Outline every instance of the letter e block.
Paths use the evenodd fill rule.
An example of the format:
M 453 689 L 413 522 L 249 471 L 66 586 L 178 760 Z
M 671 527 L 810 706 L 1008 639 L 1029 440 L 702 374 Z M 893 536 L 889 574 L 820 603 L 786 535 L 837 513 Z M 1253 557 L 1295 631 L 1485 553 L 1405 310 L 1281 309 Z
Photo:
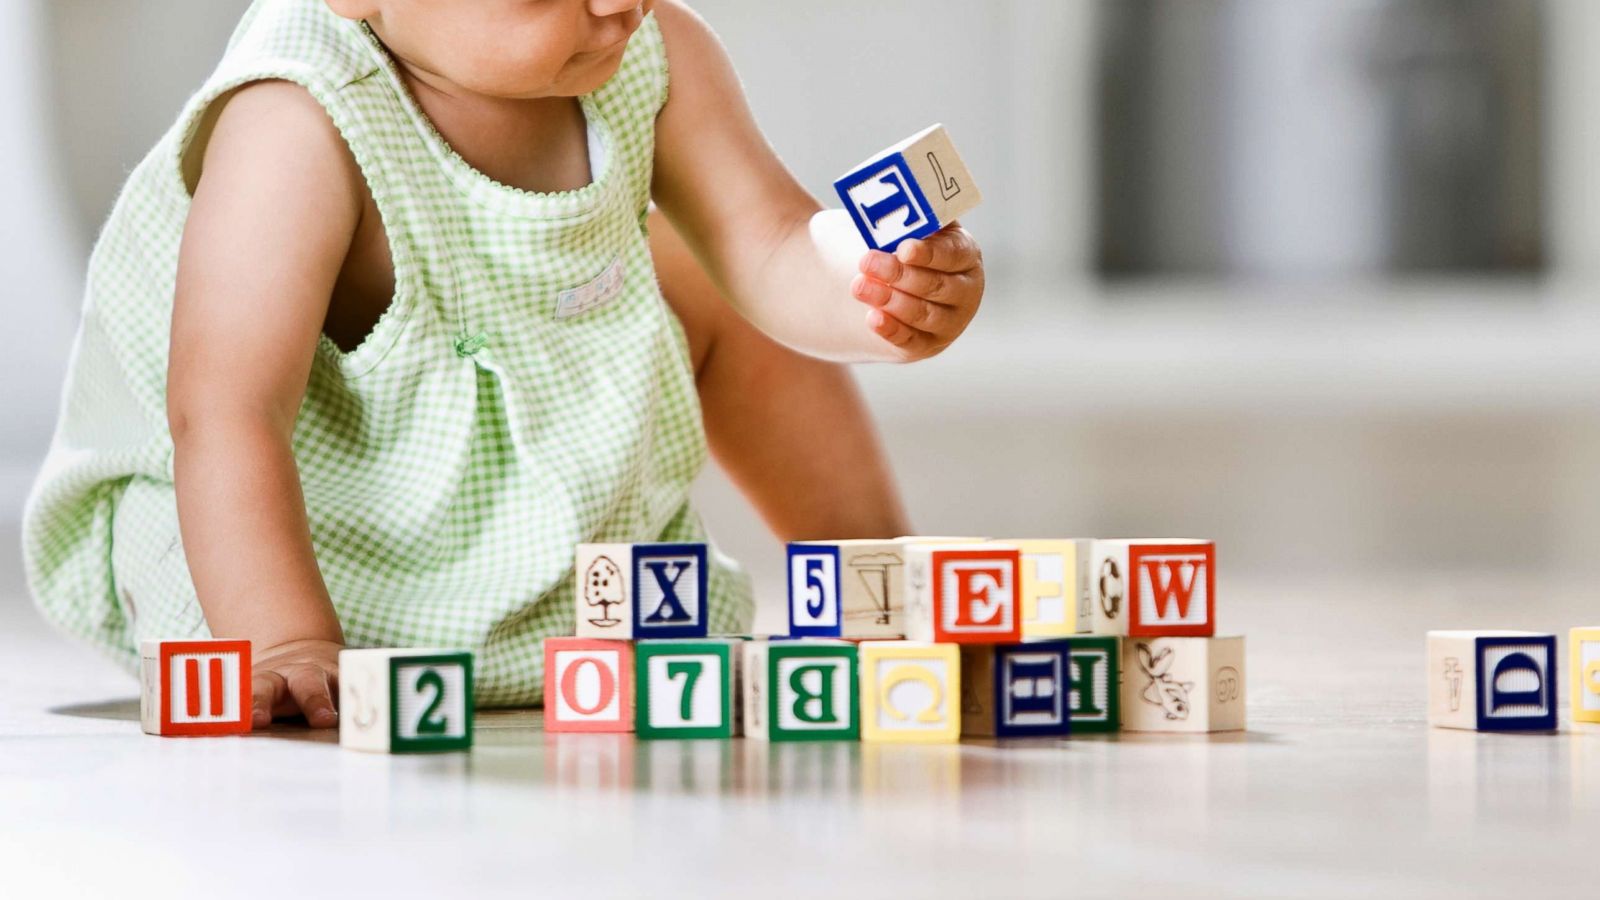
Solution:
M 1557 729 L 1556 644 L 1553 634 L 1516 631 L 1431 631 L 1427 634 L 1429 721 L 1432 726 L 1487 731 L 1551 731 Z
M 544 697 L 544 727 L 547 732 L 631 732 L 634 728 L 634 646 L 631 642 L 570 638 L 548 638 L 543 641 L 545 682 Z
M 979 205 L 982 196 L 942 125 L 936 124 L 876 155 L 835 182 L 835 189 L 868 247 L 890 252 L 904 239 L 926 237 Z
M 742 668 L 745 737 L 759 740 L 784 741 L 855 740 L 859 738 L 859 707 L 858 650 L 853 643 L 831 640 L 799 640 L 791 641 L 750 641 L 743 646 L 744 660 Z
M 788 545 L 789 581 L 789 634 L 795 637 L 841 637 L 853 639 L 894 639 L 905 634 L 906 583 L 904 545 L 896 541 L 848 540 L 825 542 L 798 542 Z
M 739 694 L 740 641 L 713 639 L 685 641 L 648 641 L 635 646 L 635 668 L 637 705 L 636 732 L 641 739 L 678 738 L 730 738 L 739 735 L 739 705 L 734 700 Z
M 1021 561 L 1020 552 L 1015 546 L 999 544 L 966 545 L 913 545 L 907 549 L 910 586 L 907 635 L 911 640 L 947 643 L 1019 643 L 1022 632 L 1018 604 Z
M 1572 678 L 1570 692 L 1572 718 L 1574 722 L 1600 722 L 1600 627 L 1580 627 L 1571 629 L 1569 639 Z
M 340 651 L 340 744 L 349 749 L 373 752 L 404 753 L 469 750 L 473 740 L 473 655 L 465 651 L 409 649 L 358 649 Z
M 707 596 L 707 546 L 701 543 L 578 544 L 575 556 L 575 629 L 577 636 L 612 639 L 704 638 L 708 633 Z
M 1154 540 L 1094 540 L 1090 546 L 1091 558 L 1087 578 L 1089 582 L 1091 627 L 1092 633 L 1134 636 L 1209 636 L 1215 633 L 1215 549 L 1212 541 L 1188 539 L 1162 539 Z
M 167 736 L 221 735 L 247 733 L 252 728 L 251 645 L 248 640 L 198 639 L 171 641 L 144 641 L 141 645 L 141 722 L 144 733 Z
M 1243 636 L 1203 638 L 1173 637 L 1123 639 L 1127 671 L 1122 684 L 1121 713 L 1124 731 L 1182 732 L 1215 732 L 1244 730 L 1246 726 L 1245 653 Z
M 960 738 L 960 709 L 961 659 L 956 645 L 906 641 L 867 641 L 859 644 L 861 697 L 861 738 L 868 742 L 954 743 Z

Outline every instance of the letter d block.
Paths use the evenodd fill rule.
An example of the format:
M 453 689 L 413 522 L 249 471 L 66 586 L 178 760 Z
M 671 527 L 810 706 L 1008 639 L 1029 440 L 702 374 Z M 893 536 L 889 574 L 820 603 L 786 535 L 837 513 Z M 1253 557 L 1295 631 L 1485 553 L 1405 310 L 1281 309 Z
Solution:
M 743 679 L 744 731 L 747 737 L 758 740 L 785 741 L 858 740 L 859 734 L 859 707 L 858 648 L 852 643 L 830 640 L 806 640 L 798 641 L 751 641 L 744 645 Z
M 890 252 L 904 239 L 926 237 L 979 205 L 982 196 L 942 125 L 936 124 L 881 152 L 835 182 L 835 188 L 849 215 L 869 247 Z
M 945 643 L 1015 643 L 1021 641 L 1022 631 L 1019 604 L 1021 553 L 1015 546 L 993 543 L 966 545 L 912 545 L 907 549 L 910 587 L 907 635 L 910 640 Z
M 1600 722 L 1600 627 L 1580 627 L 1571 629 L 1569 638 L 1572 678 L 1570 691 L 1572 718 L 1574 722 Z
M 1556 644 L 1553 634 L 1515 631 L 1429 631 L 1427 636 L 1428 666 L 1429 725 L 1485 731 L 1549 731 L 1557 729 Z
M 156 735 L 224 735 L 250 732 L 252 727 L 251 644 L 246 640 L 203 639 L 174 641 L 144 641 L 141 645 L 141 722 L 144 733 Z
M 340 651 L 340 742 L 345 748 L 372 752 L 409 753 L 471 749 L 473 737 L 473 655 L 465 651 L 398 649 L 362 649 Z
M 1091 629 L 1092 633 L 1134 636 L 1212 636 L 1215 632 L 1215 547 L 1212 541 L 1188 539 L 1156 539 L 1148 540 L 1094 540 L 1090 546 L 1089 582 Z
M 740 641 L 713 639 L 686 641 L 647 641 L 635 645 L 635 662 L 637 708 L 636 731 L 640 739 L 705 738 L 730 738 L 739 735 L 739 705 L 734 701 L 739 692 Z
M 548 638 L 543 641 L 545 679 L 544 698 L 544 727 L 547 732 L 631 732 L 634 728 L 634 646 L 631 642 L 568 638 Z
M 575 556 L 575 631 L 578 637 L 628 639 L 700 638 L 708 635 L 707 592 L 707 545 L 702 543 L 578 544 Z
M 1123 639 L 1125 672 L 1122 684 L 1121 713 L 1124 731 L 1180 732 L 1213 732 L 1245 730 L 1246 724 L 1245 638 L 1234 636 L 1209 638 L 1172 637 Z
M 867 641 L 859 644 L 861 697 L 861 738 L 870 742 L 955 743 L 960 738 L 960 709 L 961 661 L 958 646 L 907 641 Z

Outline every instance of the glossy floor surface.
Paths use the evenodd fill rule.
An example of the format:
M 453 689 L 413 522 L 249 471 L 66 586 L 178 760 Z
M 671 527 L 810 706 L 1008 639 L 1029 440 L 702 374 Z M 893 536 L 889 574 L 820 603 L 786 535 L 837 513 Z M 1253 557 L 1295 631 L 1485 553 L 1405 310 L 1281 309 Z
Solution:
M 45 628 L 24 601 L 14 562 L 0 569 L 0 865 L 6 896 L 218 895 L 325 896 L 342 889 L 391 896 L 909 896 L 913 897 L 1224 896 L 1500 896 L 1530 888 L 1558 896 L 1592 896 L 1600 882 L 1600 730 L 1565 730 L 1557 736 L 1494 736 L 1427 729 L 1422 721 L 1421 634 L 1428 626 L 1561 628 L 1600 615 L 1594 595 L 1477 578 L 1292 588 L 1240 579 L 1226 581 L 1225 629 L 1249 634 L 1249 733 L 914 747 L 844 744 L 770 747 L 752 742 L 638 742 L 627 736 L 544 735 L 530 710 L 482 715 L 473 753 L 405 759 L 341 751 L 332 736 L 285 725 L 238 739 L 158 739 L 140 734 L 133 681 Z M 1509 595 L 1520 601 L 1515 622 L 1500 614 Z

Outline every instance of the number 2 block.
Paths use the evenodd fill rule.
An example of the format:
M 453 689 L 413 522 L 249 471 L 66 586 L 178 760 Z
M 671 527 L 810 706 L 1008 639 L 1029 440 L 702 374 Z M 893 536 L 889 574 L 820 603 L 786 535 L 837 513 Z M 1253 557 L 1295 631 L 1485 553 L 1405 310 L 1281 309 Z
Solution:
M 911 545 L 908 550 L 910 593 L 907 634 L 909 640 L 948 643 L 1015 643 L 1021 640 L 1022 632 L 1019 602 L 1021 555 L 1016 546 L 997 544 L 965 545 Z
M 346 748 L 374 752 L 406 753 L 471 749 L 473 734 L 473 655 L 467 651 L 367 649 L 340 651 L 340 744 Z
M 908 641 L 867 641 L 859 644 L 861 699 L 861 738 L 868 742 L 953 743 L 960 739 L 960 709 L 961 661 L 958 646 Z
M 144 732 L 155 735 L 224 735 L 250 732 L 252 724 L 251 643 L 245 640 L 206 639 L 173 641 L 143 641 L 141 645 L 141 723 Z
M 1572 678 L 1570 689 L 1572 718 L 1574 722 L 1600 722 L 1600 627 L 1580 627 L 1571 629 L 1569 636 L 1569 650 L 1571 661 Z
M 544 727 L 547 732 L 631 732 L 634 728 L 634 646 L 631 642 L 572 638 L 548 638 L 543 641 L 545 682 L 544 697 Z
M 635 667 L 637 706 L 636 731 L 640 739 L 705 738 L 729 738 L 739 735 L 739 705 L 734 701 L 739 692 L 740 641 L 707 639 L 688 641 L 647 641 L 635 645 Z
M 827 542 L 799 542 L 788 544 L 789 584 L 789 635 L 796 637 L 841 637 L 853 639 L 892 639 L 904 636 L 906 605 L 905 544 L 897 541 L 846 540 Z
M 928 236 L 980 204 L 982 196 L 942 125 L 936 124 L 881 152 L 835 182 L 835 188 L 849 215 L 869 247 L 890 252 L 903 240 Z
M 759 740 L 782 741 L 854 740 L 859 738 L 858 651 L 853 643 L 831 640 L 799 640 L 791 641 L 750 641 L 743 646 L 743 720 L 745 736 Z
M 708 632 L 707 597 L 707 545 L 700 543 L 578 544 L 575 557 L 575 604 L 576 634 L 581 637 L 616 639 L 704 638 Z

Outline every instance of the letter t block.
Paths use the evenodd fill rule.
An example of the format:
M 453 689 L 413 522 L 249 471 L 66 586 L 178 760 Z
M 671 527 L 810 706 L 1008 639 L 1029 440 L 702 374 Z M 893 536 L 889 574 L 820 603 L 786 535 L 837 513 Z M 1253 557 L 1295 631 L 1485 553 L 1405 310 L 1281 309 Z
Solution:
M 1427 635 L 1428 720 L 1431 726 L 1487 731 L 1551 731 L 1557 729 L 1556 644 L 1553 634 L 1516 631 L 1429 631 Z
M 903 239 L 926 237 L 978 206 L 982 196 L 942 125 L 936 124 L 885 150 L 836 181 L 835 188 L 856 227 L 869 247 L 891 253 Z

